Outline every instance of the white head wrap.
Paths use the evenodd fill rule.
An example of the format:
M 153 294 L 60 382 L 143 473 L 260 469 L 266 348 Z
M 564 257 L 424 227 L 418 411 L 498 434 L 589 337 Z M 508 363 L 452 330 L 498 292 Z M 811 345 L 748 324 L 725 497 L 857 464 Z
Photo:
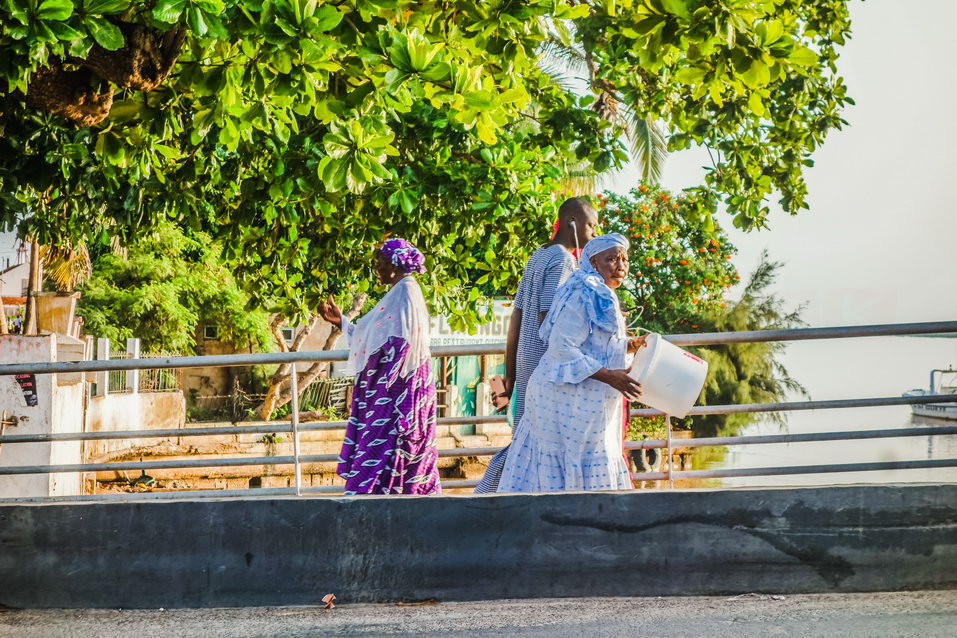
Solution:
M 604 282 L 603 278 L 591 263 L 591 258 L 607 250 L 618 247 L 627 252 L 630 246 L 628 240 L 622 234 L 612 233 L 599 236 L 589 241 L 582 251 L 578 269 L 557 290 L 550 310 L 540 328 L 539 337 L 547 343 L 558 316 L 564 306 L 568 304 L 578 290 L 584 290 L 585 313 L 593 324 L 611 332 L 616 332 L 621 318 L 616 295 Z

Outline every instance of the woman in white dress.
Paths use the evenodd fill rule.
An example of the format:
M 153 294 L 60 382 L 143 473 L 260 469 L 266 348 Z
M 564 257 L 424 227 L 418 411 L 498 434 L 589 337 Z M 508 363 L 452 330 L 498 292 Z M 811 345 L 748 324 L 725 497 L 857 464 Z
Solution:
M 628 339 L 616 292 L 628 273 L 628 240 L 618 233 L 593 238 L 583 250 L 579 268 L 559 289 L 539 334 L 548 345 L 546 353 L 529 380 L 522 425 L 516 429 L 498 488 L 498 492 L 534 492 L 572 490 L 631 489 L 630 477 L 622 453 L 622 395 L 630 399 L 640 397 L 640 385 L 627 374 L 632 354 L 644 344 L 643 337 Z

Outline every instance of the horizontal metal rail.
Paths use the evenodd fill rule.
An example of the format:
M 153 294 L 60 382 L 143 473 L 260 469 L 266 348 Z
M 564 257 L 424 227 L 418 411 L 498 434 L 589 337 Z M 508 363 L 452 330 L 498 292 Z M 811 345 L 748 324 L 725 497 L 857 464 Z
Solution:
M 196 427 L 140 430 L 125 430 L 89 432 L 21 434 L 0 435 L 0 444 L 9 443 L 29 443 L 63 441 L 112 440 L 159 438 L 168 437 L 173 438 L 197 436 L 208 436 L 225 435 L 236 436 L 250 434 L 280 434 L 292 433 L 292 426 L 290 422 L 279 421 L 272 423 L 265 422 L 224 426 Z M 506 423 L 506 417 L 497 415 L 478 417 L 441 417 L 437 419 L 437 425 L 463 425 L 497 423 Z M 342 430 L 348 425 L 346 421 L 301 422 L 298 427 L 299 431 L 319 431 Z
M 957 332 L 957 321 L 940 321 L 896 324 L 882 324 L 754 331 L 747 331 L 712 333 L 694 333 L 666 335 L 666 339 L 678 346 L 696 346 L 781 341 L 792 341 L 866 337 L 916 335 L 941 334 Z
M 833 432 L 792 434 L 689 438 L 688 439 L 672 439 L 672 448 L 677 449 L 697 447 L 717 447 L 747 445 L 822 442 L 887 438 L 902 438 L 920 436 L 938 436 L 957 435 L 957 426 L 934 426 L 934 427 L 869 430 L 860 430 Z M 667 447 L 667 441 L 663 439 L 648 439 L 635 441 L 625 441 L 624 450 L 653 449 L 663 449 Z
M 829 464 L 798 466 L 788 466 L 709 470 L 697 470 L 675 471 L 671 473 L 674 480 L 781 475 L 821 474 L 851 472 L 880 471 L 947 468 L 957 467 L 957 459 L 924 459 L 908 461 L 870 462 L 842 464 Z M 644 477 L 639 475 L 639 479 Z
M 64 441 L 87 441 L 162 438 L 167 437 L 172 438 L 202 436 L 267 434 L 292 433 L 291 423 L 285 422 L 278 422 L 272 425 L 243 425 L 143 430 L 108 431 L 77 433 L 11 434 L 0 436 L 0 444 Z M 337 430 L 345 428 L 346 421 L 306 423 L 299 425 L 299 431 L 312 431 Z
M 235 457 L 204 459 L 172 459 L 153 461 L 128 462 L 124 461 L 114 462 L 48 465 L 0 466 L 0 475 L 40 474 L 51 473 L 125 471 L 133 470 L 182 469 L 268 465 L 291 465 L 295 463 L 295 456 Z M 337 454 L 302 456 L 299 462 L 336 462 Z
M 123 370 L 185 368 L 206 367 L 229 367 L 255 365 L 268 365 L 325 361 L 329 362 L 346 361 L 348 357 L 348 350 L 325 350 L 270 353 L 256 353 L 171 357 L 65 362 L 35 362 L 0 365 L 0 375 L 96 372 Z M 458 356 L 475 356 L 491 354 L 504 354 L 505 343 L 445 346 L 431 347 L 432 358 Z
M 633 474 L 632 479 L 636 481 L 693 480 L 724 478 L 789 475 L 823 474 L 857 472 L 948 468 L 957 466 L 957 459 L 928 459 L 923 460 L 842 464 L 748 468 L 711 470 L 674 470 L 669 477 L 668 472 L 648 472 Z
M 59 465 L 14 466 L 0 467 L 0 475 L 79 472 L 118 471 L 165 469 L 182 469 L 262 465 L 286 465 L 295 463 L 295 456 L 260 456 L 256 457 L 239 457 L 191 459 L 173 459 L 153 461 L 125 461 L 98 463 Z M 672 449 L 699 447 L 815 442 L 885 438 L 957 435 L 957 426 L 936 426 L 932 428 L 912 428 L 793 434 L 729 437 L 716 437 L 672 440 Z M 491 446 L 474 448 L 451 448 L 438 450 L 439 458 L 452 458 L 492 456 L 501 451 L 502 447 Z M 624 450 L 651 449 L 663 449 L 668 447 L 668 440 L 649 439 L 640 441 L 628 441 L 624 443 Z M 300 455 L 300 463 L 334 463 L 339 459 L 337 454 Z M 656 480 L 651 478 L 652 472 L 639 475 L 642 480 Z
M 672 440 L 672 447 L 677 448 L 777 444 L 842 441 L 885 438 L 900 438 L 922 436 L 938 436 L 957 435 L 957 426 L 934 426 L 928 427 L 874 430 L 866 430 L 812 433 L 768 435 L 759 435 L 728 437 L 707 437 Z M 637 449 L 628 447 L 628 442 L 625 449 Z M 665 447 L 656 445 L 647 447 Z M 664 441 L 655 441 L 656 444 Z
M 93 372 L 124 370 L 261 365 L 325 361 L 345 361 L 349 354 L 344 350 L 256 353 L 183 357 L 160 357 L 148 359 L 132 359 L 68 362 L 35 362 L 0 365 L 0 375 Z M 666 335 L 666 339 L 679 346 L 698 346 L 743 343 L 905 335 L 957 333 L 957 321 L 943 321 L 901 324 L 885 324 L 757 331 L 698 333 Z M 472 356 L 504 353 L 505 343 L 435 346 L 431 350 L 433 357 Z
M 957 459 L 927 459 L 923 460 L 812 465 L 806 466 L 788 466 L 711 470 L 673 471 L 670 478 L 674 480 L 684 480 L 785 475 L 796 475 L 948 468 L 957 466 Z M 296 496 L 295 488 L 251 488 L 247 489 L 114 493 L 64 496 L 0 498 L 0 503 L 15 502 L 66 502 L 108 500 L 131 501 L 161 499 L 242 497 L 283 496 Z M 328 495 L 342 495 L 343 486 L 313 486 L 301 488 L 301 494 Z M 648 472 L 632 475 L 634 481 L 660 481 L 669 479 L 668 472 Z M 461 489 L 474 488 L 479 481 L 473 480 L 442 481 L 443 489 Z
M 241 425 L 140 430 L 64 433 L 10 434 L 0 436 L 0 444 L 11 443 L 28 443 L 64 441 L 144 439 L 149 438 L 256 434 L 291 433 L 292 427 L 290 422 L 260 423 Z M 850 408 L 927 404 L 957 402 L 957 394 L 940 394 L 921 397 L 887 397 L 839 400 L 705 406 L 694 407 L 690 415 L 700 415 Z M 437 419 L 437 425 L 462 425 L 500 423 L 506 423 L 505 415 L 442 417 Z M 299 424 L 299 431 L 318 431 L 339 430 L 346 427 L 347 421 L 325 421 Z M 630 416 L 659 416 L 665 414 L 660 411 L 651 409 L 637 409 L 630 412 Z
M 12 475 L 90 472 L 143 471 L 161 469 L 187 469 L 271 465 L 292 465 L 296 463 L 296 457 L 292 455 L 280 456 L 222 457 L 191 459 L 169 459 L 150 461 L 124 461 L 72 464 L 0 466 L 0 475 Z M 504 448 L 498 447 L 486 448 L 458 448 L 438 450 L 438 456 L 443 458 L 451 457 L 491 456 Z M 338 454 L 319 454 L 317 455 L 299 455 L 299 463 L 338 463 Z
M 722 415 L 744 413 L 761 413 L 846 408 L 881 407 L 900 405 L 914 405 L 957 402 L 957 394 L 936 394 L 919 397 L 890 397 L 812 401 L 768 403 L 758 404 L 741 404 L 706 406 L 694 406 L 688 416 L 713 415 Z M 630 416 L 650 417 L 665 416 L 664 412 L 650 408 L 642 408 L 629 411 Z

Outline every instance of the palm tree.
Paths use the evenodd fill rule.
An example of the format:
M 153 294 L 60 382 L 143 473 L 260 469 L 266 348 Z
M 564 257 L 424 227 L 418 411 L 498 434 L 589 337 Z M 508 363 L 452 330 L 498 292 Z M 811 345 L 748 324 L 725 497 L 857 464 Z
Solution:
M 60 292 L 72 292 L 76 287 L 89 279 L 92 273 L 92 265 L 88 251 L 83 243 L 73 245 L 66 243 L 57 246 L 41 245 L 31 240 L 31 257 L 24 334 L 37 334 L 37 324 L 36 293 L 40 292 L 44 276 Z
M 666 136 L 660 124 L 653 119 L 638 112 L 634 106 L 623 102 L 611 84 L 598 78 L 598 70 L 590 53 L 567 38 L 555 34 L 540 50 L 539 68 L 561 87 L 572 92 L 579 88 L 575 80 L 587 82 L 587 87 L 597 95 L 592 107 L 601 118 L 620 127 L 624 132 L 633 160 L 637 164 L 642 181 L 652 184 L 658 183 L 668 154 Z M 591 190 L 597 190 L 596 174 L 592 173 Z M 581 179 L 583 175 L 572 175 L 572 179 Z
M 56 246 L 44 245 L 39 247 L 40 260 L 45 269 L 44 276 L 58 290 L 64 292 L 72 292 L 75 288 L 88 280 L 92 274 L 92 266 L 89 253 L 84 243 L 78 243 L 74 245 L 63 244 Z

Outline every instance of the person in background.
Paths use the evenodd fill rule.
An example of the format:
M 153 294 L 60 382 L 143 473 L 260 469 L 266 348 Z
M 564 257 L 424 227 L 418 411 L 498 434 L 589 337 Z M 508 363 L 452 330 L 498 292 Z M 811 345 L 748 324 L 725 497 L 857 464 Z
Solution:
M 628 274 L 628 240 L 618 233 L 594 238 L 582 251 L 580 268 L 560 287 L 539 332 L 540 338 L 547 343 L 547 350 L 528 382 L 526 409 L 518 426 L 503 467 L 497 492 L 535 492 L 569 490 L 631 489 L 632 484 L 622 453 L 622 395 L 629 399 L 640 397 L 641 387 L 628 373 L 631 355 L 644 344 L 644 337 L 629 339 L 615 290 Z
M 345 478 L 345 494 L 435 494 L 441 492 L 437 463 L 436 436 L 436 391 L 430 363 L 429 322 L 425 301 L 414 274 L 425 272 L 423 255 L 405 239 L 387 240 L 378 251 L 375 272 L 381 283 L 392 287 L 369 312 L 354 323 L 344 316 L 331 297 L 319 306 L 319 313 L 326 321 L 340 326 L 349 346 L 349 369 L 356 374 L 351 408 L 336 473 Z
M 539 330 L 558 288 L 578 267 L 572 252 L 578 248 L 584 248 L 595 235 L 599 215 L 585 199 L 574 197 L 562 202 L 558 212 L 558 228 L 552 240 L 534 252 L 525 266 L 515 299 L 506 343 L 506 369 L 503 394 L 511 399 L 516 435 L 525 409 L 525 394 L 528 381 L 546 350 L 546 343 L 539 338 Z M 495 493 L 509 447 L 492 457 L 483 477 L 475 489 L 475 493 Z

